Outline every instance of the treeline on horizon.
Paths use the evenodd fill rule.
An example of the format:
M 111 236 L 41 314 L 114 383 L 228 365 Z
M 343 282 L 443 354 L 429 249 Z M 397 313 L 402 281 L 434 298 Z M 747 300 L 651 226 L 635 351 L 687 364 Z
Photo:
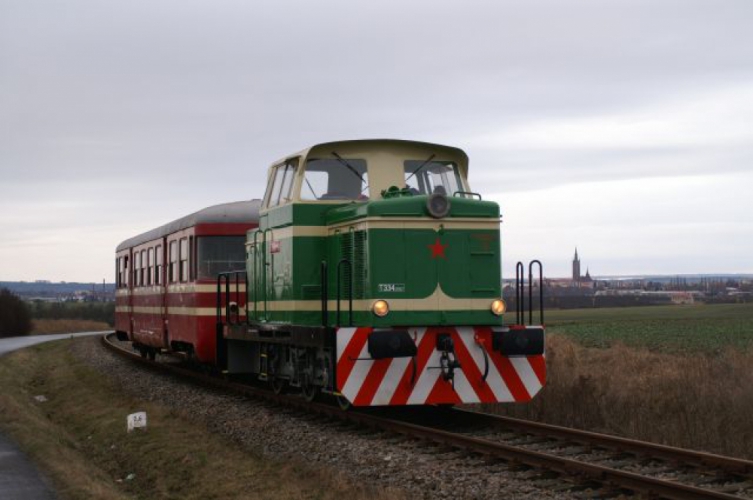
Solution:
M 661 305 L 668 305 L 673 303 L 669 297 L 642 296 L 604 296 L 582 295 L 560 296 L 548 296 L 544 295 L 544 309 L 576 309 L 599 308 L 630 307 L 635 307 Z M 696 301 L 706 304 L 736 303 L 753 301 L 753 296 L 731 296 L 729 297 L 709 297 Z M 508 311 L 514 312 L 516 308 L 516 299 L 514 291 L 506 291 L 503 297 L 507 303 Z M 539 307 L 539 298 L 535 291 L 532 300 L 533 308 L 536 312 Z M 527 292 L 524 297 L 524 306 L 527 311 L 529 305 L 529 297 Z
M 38 301 L 26 302 L 6 288 L 0 288 L 0 338 L 4 337 L 28 335 L 32 331 L 33 325 L 32 321 L 36 319 L 45 319 L 60 320 L 64 319 L 77 320 L 87 320 L 107 323 L 110 327 L 114 325 L 115 304 L 111 302 L 52 302 Z

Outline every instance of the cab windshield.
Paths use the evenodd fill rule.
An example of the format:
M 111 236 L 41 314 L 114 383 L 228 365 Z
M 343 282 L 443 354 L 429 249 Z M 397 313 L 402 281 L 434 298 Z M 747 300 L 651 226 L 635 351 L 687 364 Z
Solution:
M 457 192 L 465 191 L 459 170 L 457 166 L 454 162 L 445 161 L 417 160 L 408 160 L 404 162 L 405 183 L 407 188 L 414 194 L 429 194 L 440 193 L 448 196 L 452 196 Z
M 367 164 L 364 159 L 344 158 L 339 157 L 331 159 L 312 159 L 307 161 L 301 191 L 301 200 L 353 200 L 366 199 L 368 194 L 368 179 Z

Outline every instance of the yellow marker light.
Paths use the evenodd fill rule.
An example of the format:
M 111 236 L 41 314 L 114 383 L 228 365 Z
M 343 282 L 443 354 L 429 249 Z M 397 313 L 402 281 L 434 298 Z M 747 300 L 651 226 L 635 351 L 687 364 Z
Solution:
M 381 317 L 386 316 L 389 312 L 389 307 L 388 303 L 384 300 L 378 300 L 372 304 L 372 311 L 376 316 Z
M 506 305 L 503 299 L 495 299 L 491 304 L 491 312 L 495 315 L 499 316 L 505 313 L 506 309 Z

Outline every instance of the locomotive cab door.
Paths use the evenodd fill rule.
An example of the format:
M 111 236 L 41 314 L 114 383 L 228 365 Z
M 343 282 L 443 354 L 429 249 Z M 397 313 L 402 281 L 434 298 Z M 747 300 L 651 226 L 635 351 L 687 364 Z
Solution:
M 253 236 L 251 247 L 253 260 L 251 273 L 256 292 L 255 307 L 257 320 L 268 321 L 275 319 L 271 317 L 269 301 L 283 300 L 290 285 L 291 275 L 292 249 L 291 245 L 284 245 L 281 237 L 286 230 L 292 226 L 292 202 L 293 185 L 297 171 L 298 159 L 292 158 L 272 167 L 270 171 L 267 190 L 264 198 L 259 229 Z

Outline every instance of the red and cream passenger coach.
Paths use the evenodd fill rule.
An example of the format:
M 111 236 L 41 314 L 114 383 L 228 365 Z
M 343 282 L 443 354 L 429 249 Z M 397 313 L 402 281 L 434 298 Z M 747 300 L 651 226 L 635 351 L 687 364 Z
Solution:
M 185 352 L 200 361 L 212 363 L 216 362 L 216 345 L 215 330 L 217 298 L 217 273 L 245 269 L 245 240 L 247 231 L 258 226 L 260 201 L 253 200 L 223 204 L 210 207 L 124 241 L 116 248 L 116 303 L 115 328 L 120 339 L 132 341 L 144 356 L 154 357 L 159 348 Z

